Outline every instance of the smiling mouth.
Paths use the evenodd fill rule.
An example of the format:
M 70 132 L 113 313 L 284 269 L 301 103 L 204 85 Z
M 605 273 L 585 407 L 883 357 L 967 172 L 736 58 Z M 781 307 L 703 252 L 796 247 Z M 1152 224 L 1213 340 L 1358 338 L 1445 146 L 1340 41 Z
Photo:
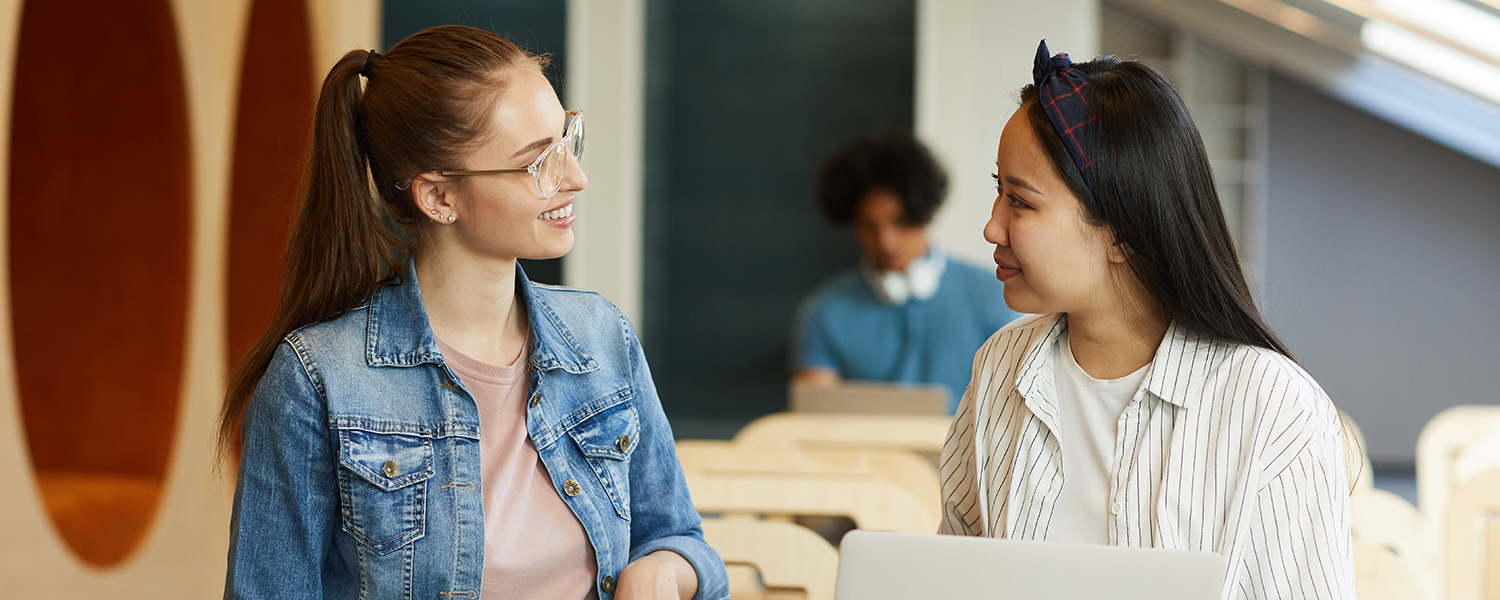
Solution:
M 538 216 L 538 220 L 550 221 L 565 218 L 571 216 L 573 213 L 573 204 L 569 203 L 561 208 L 546 212 Z

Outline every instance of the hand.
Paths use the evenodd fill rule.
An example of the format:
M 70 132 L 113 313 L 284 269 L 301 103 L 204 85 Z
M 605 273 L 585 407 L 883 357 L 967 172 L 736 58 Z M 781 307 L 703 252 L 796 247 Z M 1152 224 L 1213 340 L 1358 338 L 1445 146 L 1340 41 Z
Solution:
M 617 582 L 615 600 L 690 600 L 696 594 L 697 584 L 696 573 L 688 562 L 678 554 L 664 550 L 651 553 L 629 564 L 621 571 Z

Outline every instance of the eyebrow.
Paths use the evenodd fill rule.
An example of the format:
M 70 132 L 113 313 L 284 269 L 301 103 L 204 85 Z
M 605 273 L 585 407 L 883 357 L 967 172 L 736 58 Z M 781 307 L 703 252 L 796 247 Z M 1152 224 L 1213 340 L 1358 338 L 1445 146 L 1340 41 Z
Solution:
M 1021 188 L 1026 189 L 1038 194 L 1043 194 L 1041 191 L 1024 180 L 1014 176 L 1007 176 L 1003 179 L 1008 183 Z
M 541 148 L 547 147 L 553 142 L 553 138 L 549 137 L 544 139 L 538 140 L 530 144 L 514 153 L 511 158 L 515 158 Z

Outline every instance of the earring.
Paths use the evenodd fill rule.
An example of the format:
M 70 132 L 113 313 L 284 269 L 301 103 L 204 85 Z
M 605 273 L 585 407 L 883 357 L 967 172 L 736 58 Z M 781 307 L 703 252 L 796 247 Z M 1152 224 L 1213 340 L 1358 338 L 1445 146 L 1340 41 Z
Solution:
M 433 215 L 437 215 L 438 213 L 439 212 L 435 209 L 431 209 L 430 212 Z
M 456 219 L 455 218 L 453 215 L 448 215 L 447 217 L 447 221 L 451 223 L 452 222 Z

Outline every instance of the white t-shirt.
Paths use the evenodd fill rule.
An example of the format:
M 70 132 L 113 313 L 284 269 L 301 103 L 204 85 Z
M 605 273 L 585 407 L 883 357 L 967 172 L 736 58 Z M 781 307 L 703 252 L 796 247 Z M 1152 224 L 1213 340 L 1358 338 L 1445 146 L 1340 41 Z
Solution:
M 1060 432 L 1054 432 L 1060 441 L 1063 472 L 1062 491 L 1045 537 L 1046 541 L 1107 545 L 1110 513 L 1110 476 L 1115 455 L 1118 422 L 1122 413 L 1142 383 L 1149 364 L 1122 378 L 1103 380 L 1092 378 L 1079 366 L 1072 352 L 1068 334 L 1064 331 L 1052 349 Z

